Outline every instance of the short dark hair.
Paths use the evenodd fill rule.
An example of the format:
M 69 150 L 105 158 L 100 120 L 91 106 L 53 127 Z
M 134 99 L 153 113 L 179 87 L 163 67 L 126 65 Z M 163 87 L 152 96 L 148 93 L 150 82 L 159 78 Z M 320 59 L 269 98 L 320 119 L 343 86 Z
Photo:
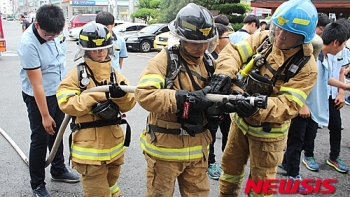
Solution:
M 60 33 L 62 32 L 65 25 L 65 19 L 63 11 L 61 8 L 53 4 L 46 4 L 38 8 L 36 15 L 36 20 L 40 27 L 42 29 L 49 33 Z
M 267 24 L 267 22 L 263 21 L 261 21 L 260 24 L 260 26 L 265 24 L 266 26 Z
M 330 20 L 328 16 L 326 15 L 328 14 L 322 13 L 318 13 L 318 20 L 317 27 L 321 26 L 325 27 L 326 25 L 330 23 Z
M 244 18 L 243 22 L 244 24 L 248 24 L 255 23 L 257 28 L 261 27 L 260 26 L 259 18 L 257 16 L 253 15 L 248 15 Z
M 22 14 L 21 13 L 21 18 L 25 18 L 26 17 Z
M 114 18 L 114 17 L 110 12 L 106 11 L 102 11 L 98 13 L 95 20 L 96 20 L 96 23 L 99 23 L 105 25 L 105 26 L 112 25 L 115 23 Z
M 221 37 L 224 33 L 229 31 L 228 27 L 220 23 L 215 23 L 215 27 L 216 26 L 219 37 Z
M 349 32 L 348 33 L 348 40 L 350 37 L 350 21 L 348 19 L 344 18 L 339 18 L 341 19 L 338 19 L 334 22 L 337 23 L 341 24 L 347 28 Z
M 221 24 L 225 26 L 228 26 L 230 23 L 228 18 L 226 17 L 228 16 L 223 15 L 219 15 L 215 17 L 214 18 L 214 22 L 217 23 Z
M 338 40 L 339 44 L 340 44 L 344 43 L 347 39 L 349 32 L 349 31 L 344 25 L 334 22 L 325 26 L 321 37 L 325 45 L 329 45 L 331 43 L 336 40 Z

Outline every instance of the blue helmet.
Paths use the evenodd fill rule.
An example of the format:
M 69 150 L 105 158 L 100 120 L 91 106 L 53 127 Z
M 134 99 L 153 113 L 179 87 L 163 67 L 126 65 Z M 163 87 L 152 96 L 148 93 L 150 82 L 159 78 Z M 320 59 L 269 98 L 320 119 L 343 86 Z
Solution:
M 277 26 L 282 29 L 296 34 L 300 34 L 304 36 L 304 43 L 309 43 L 314 38 L 315 34 L 316 27 L 318 19 L 318 15 L 317 11 L 315 7 L 310 0 L 290 0 L 285 2 L 277 8 L 273 15 L 271 19 L 273 23 Z

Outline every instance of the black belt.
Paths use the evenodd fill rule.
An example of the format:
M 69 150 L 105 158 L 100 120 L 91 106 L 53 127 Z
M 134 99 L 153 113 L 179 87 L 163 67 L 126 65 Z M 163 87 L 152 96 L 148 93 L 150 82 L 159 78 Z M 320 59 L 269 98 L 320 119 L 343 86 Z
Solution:
M 152 131 L 157 132 L 169 134 L 178 135 L 189 135 L 193 137 L 194 136 L 197 134 L 202 133 L 207 130 L 207 128 L 205 125 L 201 130 L 193 132 L 186 131 L 186 130 L 182 128 L 176 129 L 169 129 L 157 126 L 158 125 L 149 125 L 149 127 Z
M 72 122 L 71 124 L 70 122 L 70 127 L 72 131 L 73 132 L 77 130 L 89 128 L 101 127 L 105 126 L 121 124 L 125 124 L 127 125 L 126 130 L 124 144 L 124 146 L 129 146 L 131 139 L 131 130 L 130 126 L 126 120 L 124 119 L 118 118 L 120 119 L 110 120 L 99 120 L 91 122 L 78 123 L 76 124 Z

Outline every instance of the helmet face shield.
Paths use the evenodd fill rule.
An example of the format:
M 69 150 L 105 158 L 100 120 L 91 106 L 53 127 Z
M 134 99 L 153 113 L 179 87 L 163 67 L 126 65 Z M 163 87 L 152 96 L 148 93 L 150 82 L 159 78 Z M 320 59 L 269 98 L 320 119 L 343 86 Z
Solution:
M 286 50 L 294 48 L 303 44 L 304 38 L 304 36 L 303 35 L 294 33 L 284 29 L 278 26 L 272 22 L 270 26 L 269 32 L 269 36 L 271 43 L 272 43 L 278 48 L 282 50 Z

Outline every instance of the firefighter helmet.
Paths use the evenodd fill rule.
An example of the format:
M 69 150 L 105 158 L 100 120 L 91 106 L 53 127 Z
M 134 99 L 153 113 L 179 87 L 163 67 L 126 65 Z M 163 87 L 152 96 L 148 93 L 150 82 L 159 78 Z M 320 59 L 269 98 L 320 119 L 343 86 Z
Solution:
M 272 23 L 282 29 L 293 33 L 303 35 L 304 37 L 304 43 L 309 43 L 314 38 L 315 34 L 316 27 L 318 19 L 318 15 L 317 11 L 315 7 L 310 0 L 290 0 L 285 2 L 277 8 L 271 19 Z
M 85 51 L 91 50 L 108 49 L 108 55 L 113 56 L 114 54 L 113 39 L 111 34 L 108 29 L 104 25 L 97 23 L 94 22 L 90 22 L 83 26 L 83 27 L 79 34 L 79 40 L 77 44 L 78 44 L 79 49 L 76 54 L 74 60 L 75 61 L 77 60 L 85 55 Z
M 181 40 L 184 40 L 190 42 L 200 43 L 209 42 L 213 40 L 213 39 L 217 39 L 217 32 L 212 14 L 205 8 L 197 5 L 193 3 L 189 3 L 189 4 L 181 9 L 178 13 L 174 21 L 173 21 L 168 25 L 171 33 L 176 37 L 177 37 Z

